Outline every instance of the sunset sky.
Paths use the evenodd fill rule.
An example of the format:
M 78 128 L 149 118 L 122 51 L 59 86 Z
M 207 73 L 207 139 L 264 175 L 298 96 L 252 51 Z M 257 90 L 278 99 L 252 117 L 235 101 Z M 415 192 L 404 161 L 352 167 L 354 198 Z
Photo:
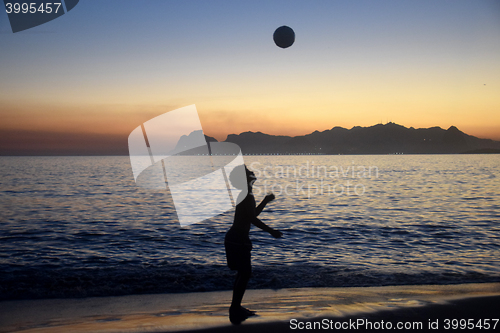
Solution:
M 270 134 L 299 135 L 335 127 L 369 126 L 390 121 L 409 127 L 456 126 L 467 134 L 500 140 L 500 2 L 496 0 L 410 1 L 268 1 L 82 0 L 72 11 L 46 24 L 13 34 L 2 4 L 0 18 L 0 154 L 73 153 L 126 153 L 127 135 L 142 123 L 165 112 L 196 103 L 204 133 L 223 141 L 228 134 L 255 130 Z M 289 25 L 296 32 L 296 43 L 288 49 L 281 49 L 274 45 L 271 34 L 281 25 Z

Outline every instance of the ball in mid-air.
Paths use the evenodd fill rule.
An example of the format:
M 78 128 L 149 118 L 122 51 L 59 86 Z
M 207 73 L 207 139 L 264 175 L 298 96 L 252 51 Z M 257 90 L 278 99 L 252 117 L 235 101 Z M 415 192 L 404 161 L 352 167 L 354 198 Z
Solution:
M 274 31 L 273 37 L 274 41 L 277 46 L 283 48 L 287 48 L 291 46 L 294 42 L 295 40 L 295 35 L 294 30 L 287 26 L 282 26 L 278 28 Z

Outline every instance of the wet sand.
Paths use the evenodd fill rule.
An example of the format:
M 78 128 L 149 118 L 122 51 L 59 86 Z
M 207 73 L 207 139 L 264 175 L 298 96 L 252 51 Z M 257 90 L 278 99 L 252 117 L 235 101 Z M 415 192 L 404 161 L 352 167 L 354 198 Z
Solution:
M 244 300 L 244 306 L 257 311 L 260 316 L 250 318 L 239 326 L 230 325 L 227 315 L 231 296 L 231 291 L 179 294 L 164 294 L 68 299 L 11 301 L 0 302 L 0 332 L 170 332 L 179 331 L 202 332 L 248 332 L 259 331 L 286 332 L 299 331 L 301 327 L 314 327 L 324 330 L 334 330 L 339 324 L 352 329 L 355 321 L 357 330 L 366 330 L 368 321 L 382 330 L 381 321 L 390 322 L 394 329 L 399 322 L 421 322 L 423 327 L 414 327 L 422 333 L 437 321 L 439 331 L 445 330 L 449 318 L 448 325 L 457 324 L 459 329 L 461 324 L 450 319 L 472 319 L 476 325 L 479 319 L 490 319 L 491 327 L 500 316 L 500 283 L 479 284 L 399 286 L 348 288 L 306 288 L 271 290 L 248 290 Z M 479 330 L 484 332 L 500 330 L 500 322 L 495 329 Z M 344 323 L 351 323 L 349 327 Z

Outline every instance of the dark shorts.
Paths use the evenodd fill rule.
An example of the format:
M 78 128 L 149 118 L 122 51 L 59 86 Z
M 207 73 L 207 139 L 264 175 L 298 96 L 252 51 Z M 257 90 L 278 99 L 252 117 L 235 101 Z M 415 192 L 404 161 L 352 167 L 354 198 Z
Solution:
M 225 242 L 224 242 L 226 253 L 227 263 L 228 267 L 232 270 L 246 270 L 251 271 L 251 255 L 252 245 L 249 239 L 243 241 L 235 239 L 231 239 L 230 235 L 226 235 Z

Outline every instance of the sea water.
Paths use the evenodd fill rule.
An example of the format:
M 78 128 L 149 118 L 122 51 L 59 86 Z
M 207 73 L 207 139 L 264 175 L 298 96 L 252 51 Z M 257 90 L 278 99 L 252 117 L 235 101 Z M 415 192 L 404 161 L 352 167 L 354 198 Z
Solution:
M 297 156 L 244 156 L 245 163 L 258 175 L 253 192 L 258 203 L 270 191 L 277 196 L 258 217 L 265 223 L 284 232 L 280 240 L 255 227 L 251 229 L 253 274 L 249 288 L 330 287 L 417 284 L 438 284 L 500 281 L 500 155 L 385 155 L 347 156 L 301 155 Z M 142 189 L 135 184 L 128 157 L 0 157 L 0 299 L 101 296 L 146 293 L 230 290 L 235 273 L 227 269 L 223 243 L 225 231 L 231 226 L 234 210 L 184 228 L 180 228 L 172 198 L 167 191 Z M 217 203 L 199 202 L 203 206 Z

